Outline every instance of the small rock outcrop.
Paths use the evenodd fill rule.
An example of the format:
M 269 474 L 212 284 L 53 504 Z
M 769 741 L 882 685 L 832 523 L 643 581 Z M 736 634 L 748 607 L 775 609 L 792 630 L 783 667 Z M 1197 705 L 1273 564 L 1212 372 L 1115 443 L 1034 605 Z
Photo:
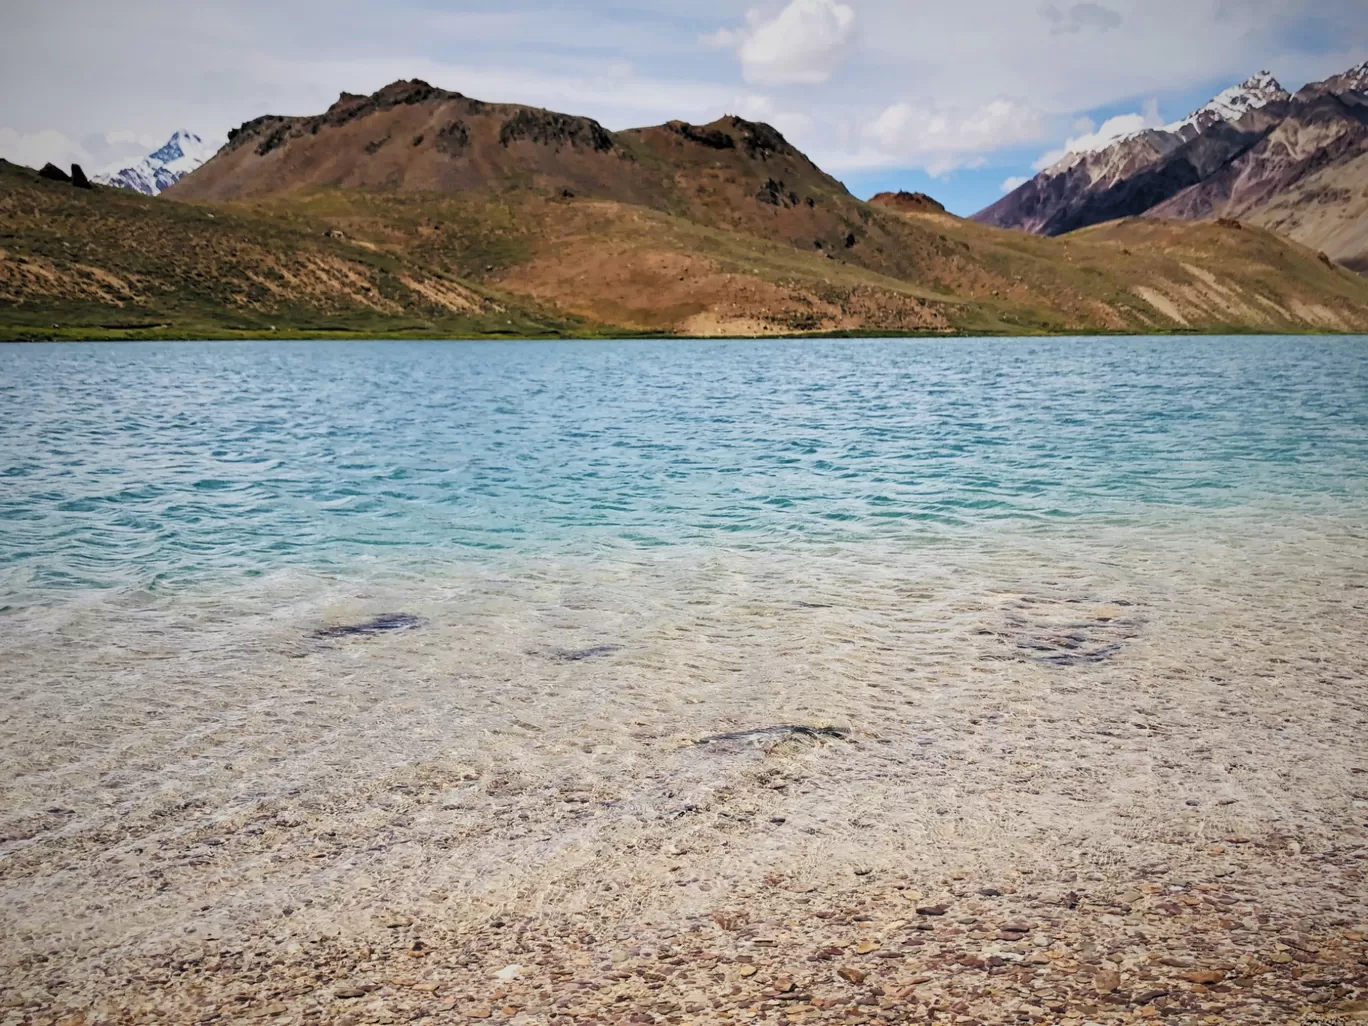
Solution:
M 556 147 L 567 145 L 573 148 L 586 148 L 598 152 L 608 152 L 616 146 L 613 136 L 597 122 L 587 118 L 565 115 L 537 109 L 522 109 L 505 121 L 500 130 L 500 143 L 506 147 L 516 142 L 525 141 Z
M 449 123 L 438 132 L 435 145 L 439 151 L 451 155 L 456 155 L 465 150 L 469 143 L 470 135 L 468 127 L 464 121 L 458 119 Z
M 51 163 L 47 163 L 38 173 L 40 177 L 48 180 L 66 183 L 70 183 L 72 179 L 68 174 Z
M 755 198 L 762 203 L 780 207 L 797 207 L 802 201 L 801 197 L 795 192 L 787 188 L 782 180 L 777 181 L 770 177 L 757 193 Z M 808 206 L 814 205 L 809 201 Z
M 780 155 L 793 156 L 797 153 L 780 132 L 768 124 L 748 121 L 736 116 L 731 116 L 728 121 L 741 137 L 741 143 L 750 157 L 767 161 L 771 156 Z
M 685 139 L 712 149 L 721 150 L 736 149 L 736 142 L 733 136 L 719 129 L 711 128 L 701 128 L 682 121 L 672 121 L 666 126 Z
M 71 170 L 71 180 L 74 187 L 88 190 L 93 189 L 93 185 L 88 178 L 79 164 L 73 164 Z
M 946 208 L 939 202 L 927 194 L 920 192 L 900 191 L 894 192 L 883 192 L 875 195 L 869 200 L 870 204 L 908 213 L 928 213 L 941 214 L 946 213 Z

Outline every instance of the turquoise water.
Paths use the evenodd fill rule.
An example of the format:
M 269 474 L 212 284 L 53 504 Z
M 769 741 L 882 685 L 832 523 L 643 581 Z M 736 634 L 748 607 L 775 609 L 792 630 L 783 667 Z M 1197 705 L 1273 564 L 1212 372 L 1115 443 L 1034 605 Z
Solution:
M 540 343 L 157 343 L 6 346 L 0 352 L 0 604 L 13 608 L 89 589 L 161 589 L 271 573 L 283 567 L 420 567 L 512 556 L 581 556 L 681 545 L 761 550 L 829 545 L 962 543 L 994 531 L 1155 525 L 1205 511 L 1312 512 L 1354 519 L 1368 511 L 1368 346 L 1360 339 L 1215 338 L 907 341 Z
M 1167 865 L 1187 875 L 1219 837 L 1255 836 L 1260 859 L 1293 859 L 1352 847 L 1368 705 L 1368 343 L 1361 339 L 1205 339 L 534 343 L 209 343 L 0 347 L 0 963 L 32 965 L 31 952 L 166 951 L 212 927 L 250 951 L 279 947 L 283 907 L 303 939 L 451 894 L 438 916 L 467 916 L 482 939 L 494 910 L 612 908 L 627 922 L 649 906 L 671 927 L 712 909 L 739 880 L 768 896 L 773 875 L 833 888 L 904 873 L 998 881 L 1004 865 L 1053 881 L 1061 863 L 1096 868 L 1121 890 Z M 697 746 L 696 740 L 788 724 L 840 727 L 850 744 Z M 409 629 L 358 635 L 348 629 L 384 617 Z M 1321 893 L 1341 917 L 1345 884 Z

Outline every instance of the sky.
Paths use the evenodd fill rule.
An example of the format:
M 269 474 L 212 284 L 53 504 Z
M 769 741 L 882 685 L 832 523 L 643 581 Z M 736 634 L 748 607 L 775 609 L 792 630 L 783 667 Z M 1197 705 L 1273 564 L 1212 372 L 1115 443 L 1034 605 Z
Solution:
M 1223 89 L 1266 67 L 1290 90 L 1368 60 L 1368 0 L 863 0 L 690 0 L 384 0 L 173 0 L 4 0 L 0 28 L 0 157 L 32 165 L 79 162 L 89 171 L 126 165 L 158 147 L 178 128 L 221 140 L 230 128 L 264 113 L 311 114 L 325 110 L 342 91 L 371 92 L 398 78 L 416 78 L 489 101 L 525 103 L 593 117 L 614 130 L 678 118 L 702 124 L 728 113 L 771 123 L 859 196 L 896 188 L 928 192 L 962 215 L 984 207 L 1068 148 L 1129 129 L 1178 120 Z

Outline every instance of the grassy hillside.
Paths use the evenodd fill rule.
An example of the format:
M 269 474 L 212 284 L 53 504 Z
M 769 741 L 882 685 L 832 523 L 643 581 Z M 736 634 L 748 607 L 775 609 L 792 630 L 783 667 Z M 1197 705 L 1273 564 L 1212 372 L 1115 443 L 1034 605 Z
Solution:
M 325 227 L 297 217 L 259 217 L 247 212 L 190 206 L 111 188 L 76 190 L 0 160 L 0 337 L 212 337 L 329 334 L 368 336 L 378 334 L 531 336 L 584 333 L 596 327 L 514 297 L 497 295 L 393 253 L 327 235 Z
M 443 195 L 344 188 L 297 189 L 233 202 L 180 202 L 107 189 L 77 190 L 0 161 L 0 338 L 311 336 L 531 337 L 612 334 L 765 335 L 821 332 L 966 333 L 1368 330 L 1368 282 L 1264 230 L 1148 221 L 1120 222 L 1055 240 L 992 229 L 914 205 L 911 210 L 861 204 L 834 185 L 826 197 L 863 230 L 855 239 L 794 241 L 819 204 L 783 204 L 691 189 L 692 201 L 668 208 L 520 186 Z
M 1018 334 L 1082 331 L 1335 331 L 1368 328 L 1368 283 L 1343 268 L 1325 264 L 1315 253 L 1258 228 L 1151 221 L 1123 222 L 1056 240 L 989 228 L 945 214 L 899 213 L 862 204 L 889 254 L 890 270 L 875 270 L 858 262 L 859 245 L 838 250 L 794 246 L 783 239 L 718 227 L 637 205 L 519 191 L 446 197 L 382 195 L 333 190 L 279 197 L 252 205 L 255 216 L 298 219 L 340 230 L 352 241 L 411 258 L 500 294 L 520 295 L 585 320 L 645 332 L 745 334 L 872 330 Z

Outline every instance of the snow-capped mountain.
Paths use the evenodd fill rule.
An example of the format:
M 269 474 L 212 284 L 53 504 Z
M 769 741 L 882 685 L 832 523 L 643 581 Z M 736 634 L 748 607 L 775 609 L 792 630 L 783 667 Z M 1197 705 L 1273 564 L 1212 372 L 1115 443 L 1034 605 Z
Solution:
M 218 144 L 204 141 L 200 136 L 184 130 L 174 133 L 166 144 L 135 165 L 94 176 L 94 182 L 128 189 L 148 195 L 158 195 L 211 158 L 219 149 Z
M 1207 178 L 1258 141 L 1300 103 L 1267 71 L 1263 71 L 1224 91 L 1185 118 L 1161 127 L 1147 128 L 1098 143 L 1083 151 L 1070 153 L 1006 197 L 973 217 L 982 223 L 1053 235 L 1120 217 L 1138 215 Z M 1354 78 L 1360 70 L 1355 69 L 1340 78 Z
M 1168 153 L 1219 123 L 1235 123 L 1250 112 L 1277 102 L 1290 100 L 1291 96 L 1270 72 L 1262 71 L 1241 84 L 1230 87 L 1184 119 L 1159 127 L 1151 127 L 1131 132 L 1069 152 L 1045 171 L 1049 176 L 1065 173 L 1097 154 L 1105 155 L 1091 163 L 1112 164 L 1111 154 L 1142 138 L 1157 156 Z
M 1303 93 L 1310 91 L 1324 93 L 1343 94 L 1349 92 L 1355 92 L 1368 95 L 1368 60 L 1360 65 L 1320 83 L 1313 83 L 1304 88 Z
M 1251 111 L 1265 107 L 1271 103 L 1289 100 L 1291 96 L 1269 71 L 1264 70 L 1242 83 L 1224 91 L 1184 119 L 1163 127 L 1161 131 L 1192 136 L 1199 134 L 1219 122 L 1236 122 Z M 1188 128 L 1195 129 L 1194 133 L 1183 133 Z

